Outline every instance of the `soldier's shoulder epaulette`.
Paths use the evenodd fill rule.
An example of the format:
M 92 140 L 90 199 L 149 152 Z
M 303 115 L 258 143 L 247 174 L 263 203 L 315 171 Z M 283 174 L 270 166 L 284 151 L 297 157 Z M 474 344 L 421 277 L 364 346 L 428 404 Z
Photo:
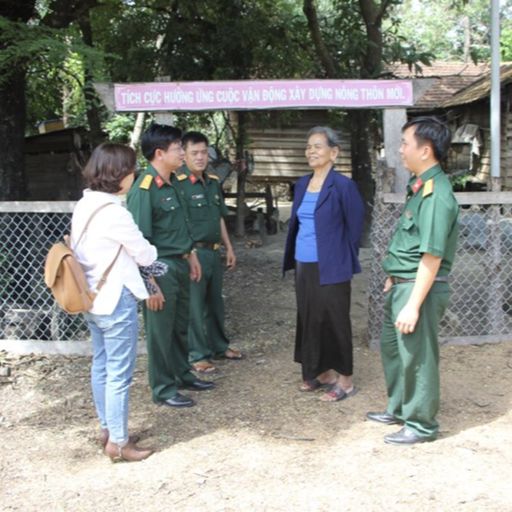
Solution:
M 149 174 L 148 174 L 144 176 L 139 185 L 139 189 L 140 188 L 144 190 L 149 190 L 153 180 L 153 176 Z
M 218 181 L 220 180 L 219 176 L 216 176 L 218 175 L 212 173 L 208 173 L 208 177 L 214 180 Z
M 186 180 L 188 176 L 184 173 L 180 174 L 176 176 L 179 181 L 181 181 Z
M 432 179 L 428 179 L 430 180 L 426 181 L 423 187 L 423 190 L 422 197 L 426 197 L 432 194 L 434 189 L 434 180 Z

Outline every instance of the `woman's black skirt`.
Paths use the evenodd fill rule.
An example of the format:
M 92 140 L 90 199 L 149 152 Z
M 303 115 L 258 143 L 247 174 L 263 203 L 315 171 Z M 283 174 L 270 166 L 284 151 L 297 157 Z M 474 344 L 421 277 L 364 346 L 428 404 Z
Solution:
M 323 372 L 332 369 L 343 375 L 350 376 L 353 372 L 353 359 L 352 336 L 350 317 L 350 305 L 351 285 L 350 281 L 331 285 L 319 285 L 318 263 L 304 263 L 296 262 L 296 273 L 297 323 L 294 361 L 302 364 L 302 375 L 304 380 L 313 379 Z

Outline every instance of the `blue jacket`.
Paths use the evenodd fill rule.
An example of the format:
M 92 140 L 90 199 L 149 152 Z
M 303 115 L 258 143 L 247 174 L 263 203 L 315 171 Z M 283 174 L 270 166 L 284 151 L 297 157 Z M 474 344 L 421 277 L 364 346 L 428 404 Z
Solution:
M 320 285 L 334 284 L 351 280 L 353 274 L 361 272 L 361 268 L 358 260 L 359 244 L 362 232 L 364 220 L 364 205 L 356 185 L 352 180 L 338 173 L 332 168 L 329 172 L 322 187 L 317 203 L 314 216 L 317 244 Z M 310 174 L 299 179 L 295 186 L 294 198 L 285 249 L 283 265 L 283 273 L 295 267 L 295 246 L 299 225 L 297 211 L 302 201 L 312 175 Z

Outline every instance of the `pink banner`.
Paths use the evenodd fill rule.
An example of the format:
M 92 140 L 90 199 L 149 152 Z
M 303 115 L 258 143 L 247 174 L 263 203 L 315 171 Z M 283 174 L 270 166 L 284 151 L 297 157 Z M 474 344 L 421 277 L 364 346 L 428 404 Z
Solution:
M 148 83 L 114 84 L 116 111 L 184 111 L 229 110 L 283 109 L 292 108 L 375 108 L 409 106 L 413 104 L 412 82 L 408 80 L 261 80 L 251 81 L 200 82 L 167 83 L 163 82 Z

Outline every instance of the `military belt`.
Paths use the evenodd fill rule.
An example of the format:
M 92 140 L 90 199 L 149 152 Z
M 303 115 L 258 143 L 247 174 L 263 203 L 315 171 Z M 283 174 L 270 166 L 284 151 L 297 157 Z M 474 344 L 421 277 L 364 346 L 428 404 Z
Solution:
M 174 259 L 187 259 L 190 257 L 190 253 L 186 253 L 182 254 L 175 254 L 167 256 L 168 257 Z
M 194 243 L 194 247 L 199 248 L 203 248 L 210 249 L 215 251 L 219 249 L 220 248 L 220 244 L 218 243 L 204 242 L 200 241 Z
M 390 276 L 390 278 L 393 284 L 408 283 L 412 283 L 416 281 L 416 278 L 403 278 L 394 276 Z M 434 281 L 439 282 L 448 282 L 448 276 L 439 276 L 434 279 Z

